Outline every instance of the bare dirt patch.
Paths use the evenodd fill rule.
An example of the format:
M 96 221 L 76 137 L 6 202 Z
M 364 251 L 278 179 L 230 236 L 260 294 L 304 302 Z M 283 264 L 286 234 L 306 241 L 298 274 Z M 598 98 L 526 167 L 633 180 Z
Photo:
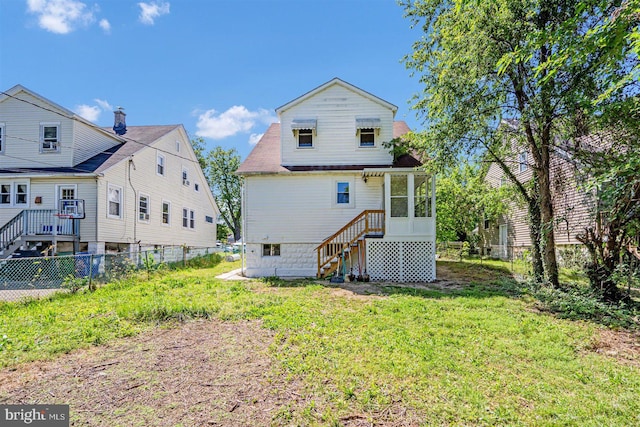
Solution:
M 194 426 L 217 425 L 232 426 L 269 425 L 281 414 L 296 408 L 300 403 L 299 383 L 274 375 L 273 361 L 266 352 L 274 336 L 257 321 L 227 322 L 209 320 L 189 322 L 174 328 L 162 328 L 133 338 L 117 341 L 105 346 L 76 351 L 50 362 L 29 363 L 3 372 L 0 381 L 0 403 L 57 404 L 69 404 L 74 425 L 104 426 L 126 425 L 185 425 Z
M 601 329 L 597 337 L 592 344 L 590 350 L 603 355 L 614 358 L 619 362 L 633 366 L 640 367 L 640 334 L 621 331 L 615 331 L 608 329 Z

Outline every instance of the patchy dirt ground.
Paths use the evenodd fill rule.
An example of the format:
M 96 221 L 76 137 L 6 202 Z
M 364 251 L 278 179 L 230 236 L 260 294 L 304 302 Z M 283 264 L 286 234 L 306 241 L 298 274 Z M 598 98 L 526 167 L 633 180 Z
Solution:
M 273 375 L 272 362 L 266 351 L 274 336 L 258 322 L 223 322 L 211 320 L 188 322 L 176 328 L 163 328 L 132 338 L 62 356 L 54 361 L 25 364 L 12 371 L 3 372 L 0 381 L 0 403 L 54 403 L 69 404 L 77 425 L 103 426 L 166 425 L 204 426 L 209 425 L 239 426 L 268 425 L 284 411 L 295 407 L 300 396 L 298 384 Z
M 115 341 L 107 345 L 76 351 L 48 362 L 35 362 L 0 371 L 0 403 L 70 404 L 73 425 L 102 426 L 243 426 L 290 425 L 290 414 L 303 412 L 311 400 L 321 403 L 323 396 L 309 396 L 300 381 L 280 375 L 268 351 L 275 337 L 257 321 L 225 322 L 214 320 L 198 320 L 159 328 L 132 338 Z M 632 334 L 603 330 L 588 351 L 600 353 L 624 363 L 640 366 L 640 337 Z M 418 425 L 419 421 L 398 402 L 378 414 L 353 414 L 340 420 L 342 425 L 351 427 L 371 425 L 394 426 Z M 382 298 L 386 284 L 356 283 L 332 284 L 334 293 L 351 298 Z M 462 276 L 439 266 L 439 281 L 432 284 L 416 284 L 411 287 L 429 289 L 448 289 L 464 287 L 478 272 L 469 271 Z

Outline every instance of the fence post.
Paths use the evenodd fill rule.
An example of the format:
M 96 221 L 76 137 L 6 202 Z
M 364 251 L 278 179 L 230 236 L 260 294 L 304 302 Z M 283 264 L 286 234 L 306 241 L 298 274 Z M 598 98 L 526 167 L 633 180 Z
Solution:
M 185 245 L 183 245 L 183 267 L 187 268 L 186 267 L 187 259 L 187 246 Z

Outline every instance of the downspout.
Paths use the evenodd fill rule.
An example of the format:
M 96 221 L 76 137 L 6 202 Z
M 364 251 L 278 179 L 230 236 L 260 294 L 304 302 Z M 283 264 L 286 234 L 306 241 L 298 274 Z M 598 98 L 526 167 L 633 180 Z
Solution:
M 134 233 L 133 234 L 133 242 L 136 243 L 140 244 L 137 238 L 137 220 L 136 215 L 137 209 L 135 208 L 136 204 L 136 191 L 132 183 L 131 178 L 131 166 L 133 166 L 133 170 L 137 170 L 133 161 L 133 154 L 128 163 L 128 181 L 133 192 L 134 209 L 133 228 Z M 125 218 L 125 225 L 126 223 L 126 216 Z M 124 208 L 123 213 L 124 215 Z
M 246 211 L 245 206 L 246 200 L 245 196 L 246 188 L 246 181 L 244 178 L 242 182 L 241 197 L 241 216 L 242 220 L 241 239 L 242 243 L 241 248 L 241 273 L 243 277 L 245 276 L 246 262 L 246 236 L 245 232 L 246 228 Z

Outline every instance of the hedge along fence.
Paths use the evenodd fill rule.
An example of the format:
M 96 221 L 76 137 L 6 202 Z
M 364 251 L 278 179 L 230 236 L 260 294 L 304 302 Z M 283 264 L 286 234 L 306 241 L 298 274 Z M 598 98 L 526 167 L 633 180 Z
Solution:
M 81 254 L 62 256 L 7 259 L 0 261 L 0 300 L 16 300 L 23 297 L 44 295 L 62 289 L 68 289 L 73 292 L 84 286 L 94 287 L 98 283 L 104 283 L 121 278 L 132 272 L 145 270 L 149 273 L 161 266 L 186 266 L 188 260 L 219 252 L 219 248 L 205 247 L 167 246 L 158 249 L 136 252 L 125 252 L 110 254 Z

